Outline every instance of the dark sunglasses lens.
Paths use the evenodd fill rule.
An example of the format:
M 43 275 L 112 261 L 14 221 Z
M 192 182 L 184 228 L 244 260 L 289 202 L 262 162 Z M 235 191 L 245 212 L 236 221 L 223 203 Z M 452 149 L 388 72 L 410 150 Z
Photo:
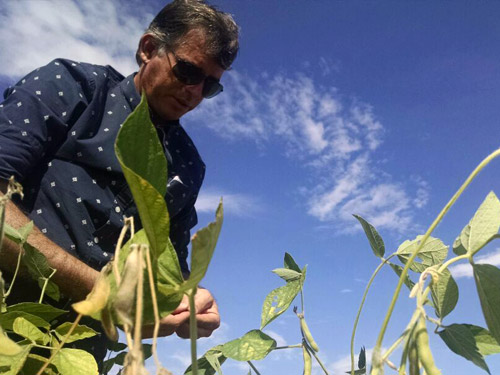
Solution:
M 195 85 L 200 83 L 204 80 L 205 76 L 202 70 L 198 67 L 188 62 L 179 59 L 176 64 L 173 68 L 173 72 L 178 80 L 187 85 Z
M 203 88 L 202 95 L 205 98 L 210 98 L 214 97 L 223 91 L 223 87 L 219 82 L 219 81 L 212 77 L 207 77 L 204 84 Z

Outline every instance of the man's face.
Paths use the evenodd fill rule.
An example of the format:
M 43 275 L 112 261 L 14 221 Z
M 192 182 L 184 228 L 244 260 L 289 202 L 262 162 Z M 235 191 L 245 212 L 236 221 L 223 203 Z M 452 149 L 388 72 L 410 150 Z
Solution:
M 198 30 L 191 30 L 185 35 L 180 44 L 174 51 L 175 55 L 171 51 L 159 52 L 155 49 L 150 50 L 146 41 L 141 56 L 143 63 L 139 72 L 134 79 L 138 92 L 142 89 L 145 93 L 150 107 L 157 116 L 164 120 L 177 120 L 189 111 L 195 108 L 202 100 L 202 91 L 204 82 L 194 85 L 185 85 L 176 78 L 172 70 L 177 62 L 176 57 L 186 61 L 202 69 L 205 75 L 220 79 L 224 71 L 216 62 L 205 53 L 205 39 L 202 32 Z M 152 39 L 148 41 L 152 43 Z

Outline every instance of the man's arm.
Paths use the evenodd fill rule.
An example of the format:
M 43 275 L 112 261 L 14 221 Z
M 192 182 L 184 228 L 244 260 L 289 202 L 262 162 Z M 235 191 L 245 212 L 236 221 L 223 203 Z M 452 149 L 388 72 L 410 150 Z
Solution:
M 29 237 L 28 242 L 42 253 L 47 258 L 49 265 L 57 270 L 52 279 L 59 287 L 62 293 L 75 301 L 83 300 L 91 290 L 99 273 L 95 270 L 61 248 L 45 236 L 38 228 L 34 227 Z M 18 244 L 5 238 L 1 250 L 1 257 L 0 268 L 11 273 L 15 269 L 20 249 Z M 15 228 L 19 228 L 27 224 L 30 220 L 14 203 L 8 202 L 6 206 L 6 222 Z M 0 179 L 0 194 L 5 194 L 7 186 L 7 181 Z M 25 277 L 30 277 L 24 272 Z

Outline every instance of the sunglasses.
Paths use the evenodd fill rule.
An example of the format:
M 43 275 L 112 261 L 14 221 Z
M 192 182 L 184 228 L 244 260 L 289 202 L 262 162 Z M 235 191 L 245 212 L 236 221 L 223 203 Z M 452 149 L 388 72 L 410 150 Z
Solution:
M 187 61 L 180 58 L 173 52 L 172 53 L 176 60 L 176 64 L 171 68 L 176 78 L 182 83 L 186 85 L 197 85 L 203 82 L 202 96 L 205 98 L 210 98 L 214 97 L 223 91 L 223 87 L 220 83 L 219 80 L 211 76 L 206 76 L 201 68 Z

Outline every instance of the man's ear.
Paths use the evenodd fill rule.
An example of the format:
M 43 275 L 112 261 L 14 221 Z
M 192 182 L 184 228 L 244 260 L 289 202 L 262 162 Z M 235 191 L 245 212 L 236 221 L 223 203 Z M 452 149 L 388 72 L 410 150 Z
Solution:
M 139 53 L 141 60 L 143 64 L 147 64 L 152 57 L 157 53 L 157 46 L 153 36 L 150 34 L 144 34 L 141 38 L 140 40 L 139 47 L 140 52 Z

